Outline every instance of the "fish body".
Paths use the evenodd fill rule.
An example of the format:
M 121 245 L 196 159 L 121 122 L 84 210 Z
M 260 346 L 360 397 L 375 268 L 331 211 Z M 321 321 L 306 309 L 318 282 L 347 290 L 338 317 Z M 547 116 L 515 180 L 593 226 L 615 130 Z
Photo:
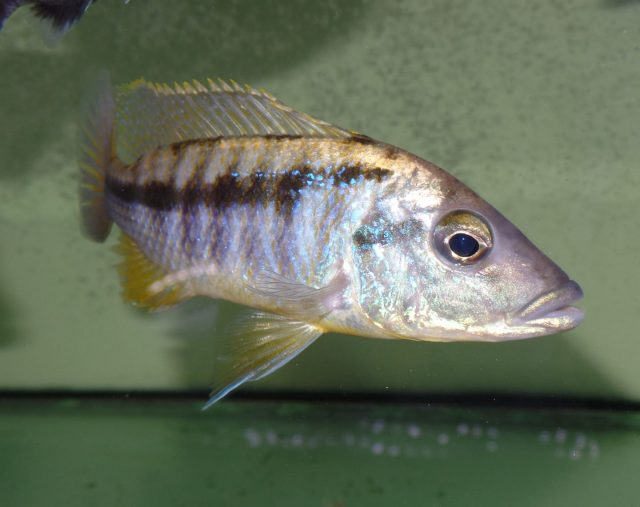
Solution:
M 286 311 L 289 302 L 251 289 L 265 273 L 276 273 L 285 279 L 312 287 L 325 287 L 340 273 L 351 272 L 349 255 L 353 224 L 370 211 L 371 203 L 398 180 L 385 149 L 363 137 L 342 140 L 288 136 L 248 136 L 241 138 L 212 138 L 176 143 L 152 151 L 130 166 L 124 166 L 107 177 L 105 190 L 108 212 L 125 234 L 134 239 L 146 257 L 169 272 L 182 272 L 198 266 L 206 266 L 206 275 L 190 279 L 183 288 L 186 293 L 225 299 L 276 313 Z M 335 310 L 323 319 L 344 331 L 349 328 L 343 320 L 365 331 L 365 323 L 355 315 Z
M 177 85 L 173 88 L 139 81 L 122 90 L 121 135 L 125 162 L 116 150 L 116 104 L 107 86 L 87 122 L 81 198 L 85 229 L 95 241 L 105 240 L 114 221 L 123 232 L 121 272 L 125 299 L 148 309 L 164 309 L 196 295 L 228 300 L 258 309 L 241 334 L 232 340 L 233 360 L 216 378 L 211 404 L 245 381 L 258 379 L 279 368 L 325 332 L 333 331 L 380 338 L 443 341 L 495 341 L 544 335 L 575 327 L 583 314 L 569 304 L 581 296 L 581 288 L 523 236 L 510 222 L 453 176 L 433 164 L 399 148 L 309 117 L 288 107 L 266 93 L 223 83 Z

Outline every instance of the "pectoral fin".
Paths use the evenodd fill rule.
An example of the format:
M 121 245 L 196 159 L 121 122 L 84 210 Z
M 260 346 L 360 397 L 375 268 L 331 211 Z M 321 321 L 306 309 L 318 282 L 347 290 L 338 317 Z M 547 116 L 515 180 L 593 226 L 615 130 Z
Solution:
M 277 301 L 286 313 L 304 321 L 313 322 L 318 320 L 344 305 L 344 293 L 349 284 L 348 277 L 340 270 L 327 285 L 319 288 L 312 287 L 299 282 L 290 280 L 276 273 L 268 271 L 263 271 L 257 274 L 252 285 L 248 287 L 254 293 L 265 296 L 271 300 Z
M 239 327 L 231 337 L 228 356 L 222 358 L 225 364 L 216 374 L 210 399 L 202 409 L 208 408 L 244 382 L 257 380 L 266 376 L 290 361 L 317 339 L 322 334 L 323 330 L 311 324 L 268 313 L 256 312 L 248 319 L 244 325 Z

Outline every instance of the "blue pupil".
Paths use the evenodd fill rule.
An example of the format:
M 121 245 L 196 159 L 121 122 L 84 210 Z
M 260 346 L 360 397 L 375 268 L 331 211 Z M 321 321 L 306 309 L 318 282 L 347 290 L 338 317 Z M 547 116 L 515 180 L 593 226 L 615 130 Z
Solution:
M 450 237 L 449 244 L 450 249 L 457 255 L 464 258 L 473 256 L 474 254 L 478 252 L 480 246 L 477 240 L 468 234 L 458 233 Z

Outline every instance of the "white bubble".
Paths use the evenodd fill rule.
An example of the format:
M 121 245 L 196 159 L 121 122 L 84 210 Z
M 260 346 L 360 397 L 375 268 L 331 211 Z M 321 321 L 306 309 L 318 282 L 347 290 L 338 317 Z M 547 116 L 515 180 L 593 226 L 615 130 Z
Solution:
M 491 452 L 495 452 L 497 450 L 498 446 L 496 442 L 494 441 L 488 441 L 486 445 L 487 450 Z
M 566 430 L 562 428 L 558 428 L 556 431 L 555 436 L 555 441 L 558 443 L 564 443 L 566 440 L 567 436 L 567 432 Z
M 417 438 L 421 435 L 421 431 L 419 426 L 415 424 L 410 424 L 407 428 L 407 432 L 410 437 L 413 438 Z
M 403 425 L 398 423 L 394 423 L 389 426 L 389 432 L 393 434 L 401 434 L 403 429 Z
M 469 428 L 468 424 L 464 423 L 460 423 L 457 427 L 457 433 L 460 435 L 467 435 L 469 432 Z
M 584 449 L 586 446 L 587 442 L 587 438 L 585 435 L 580 433 L 576 435 L 575 441 L 575 445 L 577 449 Z
M 354 445 L 356 440 L 354 435 L 350 433 L 346 433 L 343 438 L 345 445 L 349 446 L 350 447 Z
M 250 428 L 249 428 L 245 430 L 244 435 L 246 440 L 251 447 L 257 447 L 261 445 L 261 441 L 262 441 L 261 437 L 258 432 Z
M 410 446 L 405 449 L 403 453 L 406 457 L 410 458 L 414 458 L 417 456 L 418 452 L 417 448 Z
M 291 444 L 295 447 L 301 447 L 304 443 L 304 438 L 301 434 L 296 434 L 291 437 Z
M 569 455 L 570 459 L 574 460 L 578 460 L 580 459 L 582 455 L 581 451 L 576 449 L 572 449 L 569 453 Z
M 446 445 L 449 441 L 449 436 L 445 433 L 441 433 L 437 436 L 437 440 L 438 444 L 442 445 Z
M 375 434 L 379 434 L 383 431 L 385 424 L 383 420 L 379 419 L 375 421 L 374 421 L 372 425 L 371 431 Z
M 400 448 L 396 445 L 393 445 L 389 446 L 387 451 L 390 456 L 398 456 L 400 453 Z
M 274 430 L 270 430 L 266 432 L 265 437 L 266 442 L 270 445 L 276 445 L 278 441 L 278 437 Z
M 383 453 L 384 451 L 384 444 L 380 442 L 375 442 L 371 447 L 371 452 L 375 455 L 379 455 Z
M 542 443 L 548 443 L 550 440 L 550 432 L 548 431 L 542 431 L 539 435 L 538 440 Z
M 324 438 L 324 445 L 328 447 L 332 447 L 337 446 L 339 442 L 338 441 L 334 436 L 330 435 L 329 435 Z

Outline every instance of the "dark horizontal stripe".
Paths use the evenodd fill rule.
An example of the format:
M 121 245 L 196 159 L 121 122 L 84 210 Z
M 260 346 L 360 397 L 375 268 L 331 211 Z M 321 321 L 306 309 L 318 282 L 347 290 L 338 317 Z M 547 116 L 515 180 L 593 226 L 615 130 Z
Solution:
M 174 155 L 178 155 L 182 150 L 190 146 L 197 145 L 211 145 L 225 139 L 229 139 L 229 136 L 218 136 L 209 138 L 193 139 L 175 142 L 170 145 Z M 252 136 L 237 136 L 240 137 L 259 137 L 260 139 L 268 141 L 297 140 L 305 138 L 305 136 L 296 134 L 264 134 L 266 135 Z M 378 142 L 367 136 L 359 134 L 354 134 L 354 135 L 345 139 L 346 142 L 352 142 L 364 145 L 371 145 L 378 144 Z M 398 149 L 390 146 L 389 146 L 393 151 Z
M 177 207 L 190 208 L 203 204 L 211 208 L 224 209 L 233 205 L 265 205 L 274 202 L 277 210 L 290 214 L 294 206 L 299 199 L 303 188 L 323 188 L 328 185 L 337 186 L 349 186 L 364 181 L 382 182 L 393 173 L 389 170 L 376 167 L 364 167 L 360 164 L 352 164 L 334 168 L 327 172 L 306 165 L 283 172 L 273 173 L 258 170 L 249 175 L 241 176 L 231 167 L 217 177 L 215 181 L 205 185 L 195 180 L 190 182 L 181 190 L 177 190 L 172 182 L 150 182 L 143 185 L 119 181 L 115 178 L 107 178 L 107 190 L 117 198 L 128 203 L 137 203 L 156 210 L 167 211 Z
M 191 139 L 175 142 L 169 145 L 170 148 L 175 156 L 177 156 L 185 149 L 191 146 L 197 145 L 202 146 L 206 145 L 210 147 L 222 140 L 230 138 L 227 136 L 215 136 L 217 137 Z M 277 141 L 284 140 L 294 140 L 303 139 L 302 135 L 275 134 L 271 135 L 263 135 L 257 136 L 264 140 L 273 140 Z M 354 137 L 353 141 L 357 141 Z

